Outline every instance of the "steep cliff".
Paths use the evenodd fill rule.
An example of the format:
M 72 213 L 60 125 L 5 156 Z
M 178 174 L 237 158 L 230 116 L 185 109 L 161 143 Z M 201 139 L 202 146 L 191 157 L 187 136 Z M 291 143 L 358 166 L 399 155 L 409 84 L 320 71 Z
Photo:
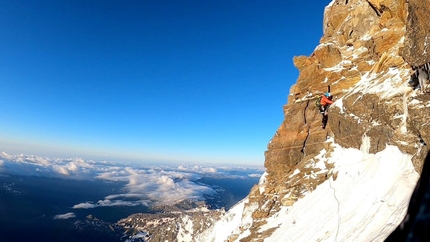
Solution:
M 285 212 L 301 200 L 315 194 L 325 186 L 338 189 L 335 193 L 337 204 L 316 203 L 308 207 L 318 206 L 320 210 L 329 209 L 336 205 L 338 220 L 337 231 L 334 235 L 324 225 L 309 227 L 308 232 L 312 234 L 321 241 L 361 241 L 382 241 L 400 222 L 415 183 L 422 169 L 430 141 L 430 95 L 411 88 L 408 84 L 414 72 L 413 68 L 430 62 L 429 42 L 430 0 L 334 0 L 324 9 L 324 33 L 319 44 L 311 55 L 294 57 L 294 64 L 300 71 L 296 84 L 291 87 L 288 102 L 284 107 L 284 119 L 268 146 L 265 156 L 266 171 L 259 184 L 254 187 L 247 198 L 238 207 L 241 219 L 224 239 L 216 235 L 216 226 L 199 238 L 216 241 L 276 241 L 281 233 L 279 229 L 295 231 L 296 220 L 289 227 L 283 223 L 276 226 L 268 226 L 269 221 L 276 217 L 289 215 Z M 360 177 L 371 172 L 357 168 L 355 173 L 342 168 L 353 163 L 367 166 L 380 161 L 379 169 L 388 164 L 385 168 L 393 176 L 386 179 L 388 186 L 378 191 L 382 198 L 372 203 L 381 202 L 380 211 L 371 211 L 372 206 L 364 202 L 354 207 L 344 205 L 341 201 L 358 196 L 367 196 L 366 189 L 355 190 L 354 182 L 366 180 L 368 192 L 378 188 L 376 183 L 384 175 L 383 171 L 373 173 L 375 177 Z M 329 88 L 334 96 L 335 103 L 330 108 L 327 129 L 321 129 L 321 115 L 315 105 L 315 99 Z M 340 225 L 354 216 L 354 211 L 367 211 L 373 214 L 356 221 L 366 226 L 357 232 Z M 372 224 L 371 219 L 379 213 L 389 213 L 393 213 L 386 225 Z M 346 190 L 341 190 L 341 182 L 351 182 Z M 311 216 L 303 210 L 302 216 Z M 327 220 L 307 222 L 322 223 Z M 225 217 L 233 217 L 232 212 Z M 291 238 L 283 241 L 296 241 Z M 340 156 L 340 151 L 347 155 Z

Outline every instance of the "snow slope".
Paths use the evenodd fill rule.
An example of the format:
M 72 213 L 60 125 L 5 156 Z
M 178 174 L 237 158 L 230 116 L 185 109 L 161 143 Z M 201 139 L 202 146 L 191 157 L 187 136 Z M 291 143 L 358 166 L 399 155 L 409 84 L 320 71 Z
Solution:
M 225 239 L 237 229 L 239 224 L 241 224 L 241 221 L 244 210 L 244 206 L 248 201 L 247 197 L 234 206 L 218 221 L 209 229 L 204 232 L 196 237 L 196 241 L 202 241 L 210 242 L 208 241 L 217 242 L 224 242 Z
M 406 212 L 409 200 L 419 176 L 412 165 L 410 155 L 402 153 L 397 147 L 387 145 L 386 149 L 375 154 L 368 154 L 368 147 L 362 147 L 361 150 L 350 148 L 346 149 L 334 144 L 334 150 L 328 158 L 326 153 L 322 153 L 318 162 L 328 162 L 334 164 L 333 176 L 290 207 L 282 207 L 278 213 L 268 219 L 266 224 L 260 232 L 272 228 L 276 228 L 270 237 L 263 239 L 267 242 L 292 241 L 296 242 L 323 241 L 383 241 L 397 226 L 403 218 Z M 229 211 L 223 220 L 219 221 L 205 237 L 206 241 L 224 241 L 231 232 L 238 229 L 243 223 L 239 218 L 248 212 L 241 209 L 247 201 L 244 200 Z M 246 236 L 250 232 L 244 231 L 236 241 Z

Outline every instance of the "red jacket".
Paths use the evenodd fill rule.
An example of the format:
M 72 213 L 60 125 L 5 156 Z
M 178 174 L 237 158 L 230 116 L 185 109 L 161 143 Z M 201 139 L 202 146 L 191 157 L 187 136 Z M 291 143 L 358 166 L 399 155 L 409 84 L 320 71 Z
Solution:
M 324 95 L 323 95 L 320 102 L 322 106 L 330 105 L 333 104 L 333 101 L 332 101 Z

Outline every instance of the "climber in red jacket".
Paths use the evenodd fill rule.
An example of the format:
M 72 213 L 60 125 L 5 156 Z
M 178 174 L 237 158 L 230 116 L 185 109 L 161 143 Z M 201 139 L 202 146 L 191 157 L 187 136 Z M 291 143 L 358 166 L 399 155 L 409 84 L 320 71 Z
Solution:
M 328 92 L 327 92 L 323 95 L 322 95 L 320 103 L 320 111 L 323 116 L 322 119 L 322 128 L 325 129 L 328 119 L 328 109 L 331 104 L 333 104 L 332 97 L 332 95 Z

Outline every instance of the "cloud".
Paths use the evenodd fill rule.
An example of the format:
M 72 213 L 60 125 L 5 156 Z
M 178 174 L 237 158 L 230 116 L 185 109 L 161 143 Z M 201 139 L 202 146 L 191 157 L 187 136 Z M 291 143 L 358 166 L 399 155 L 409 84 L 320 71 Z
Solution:
M 176 169 L 183 171 L 201 172 L 202 173 L 215 173 L 217 172 L 217 168 L 211 167 L 202 166 L 196 165 L 190 167 L 186 165 L 181 165 Z
M 72 207 L 74 209 L 85 209 L 98 207 L 97 205 L 92 203 L 93 202 L 84 202 L 86 203 L 81 203 L 77 204 Z
M 144 196 L 141 194 L 115 194 L 107 196 L 106 195 L 105 199 L 112 200 L 118 198 L 141 198 Z
M 75 179 L 89 179 L 94 177 L 92 172 L 98 170 L 94 161 L 85 161 L 80 158 L 60 159 L 41 157 L 30 155 L 12 155 L 2 152 L 0 155 L 0 159 L 6 172 L 17 175 L 40 175 L 58 177 L 65 177 Z
M 197 182 L 201 178 L 200 174 L 173 171 L 157 170 L 148 170 L 126 167 L 125 169 L 119 170 L 111 170 L 101 174 L 96 178 L 114 181 L 126 181 L 127 183 L 124 188 L 127 192 L 126 197 L 133 197 L 151 200 L 154 203 L 173 204 L 188 199 L 204 200 L 205 195 L 212 195 L 216 194 L 216 191 L 204 184 Z M 118 195 L 112 195 L 105 198 L 111 198 Z
M 75 213 L 71 212 L 65 214 L 61 214 L 55 215 L 53 219 L 67 219 L 76 217 Z
M 258 173 L 263 173 L 262 168 L 248 169 L 250 168 L 217 167 L 197 165 L 182 165 L 178 167 L 156 166 L 148 168 L 133 166 L 125 166 L 118 163 L 106 162 L 87 161 L 80 158 L 61 159 L 41 157 L 29 155 L 11 155 L 4 152 L 0 153 L 1 169 L 7 173 L 21 175 L 50 176 L 71 179 L 89 180 L 96 179 L 115 182 L 122 182 L 125 184 L 120 194 L 110 194 L 96 202 L 92 201 L 83 202 L 73 206 L 74 209 L 86 209 L 98 207 L 117 206 L 133 206 L 153 204 L 173 204 L 187 199 L 200 200 L 204 200 L 209 196 L 218 194 L 213 188 L 208 185 L 201 182 L 202 178 L 209 177 L 218 179 L 227 178 L 232 179 L 256 177 Z
M 58 177 L 65 177 L 75 179 L 98 179 L 112 181 L 121 181 L 126 183 L 123 194 L 112 194 L 97 202 L 86 202 L 77 204 L 72 208 L 90 208 L 110 206 L 133 206 L 144 205 L 150 203 L 158 203 L 173 204 L 181 201 L 185 199 L 196 199 L 203 200 L 205 195 L 216 194 L 214 190 L 206 185 L 197 182 L 202 176 L 203 168 L 195 166 L 191 169 L 199 173 L 182 170 L 165 170 L 157 168 L 152 169 L 144 168 L 126 167 L 111 163 L 99 163 L 91 161 L 85 161 L 79 158 L 69 159 L 56 159 L 39 157 L 28 155 L 11 155 L 4 153 L 0 153 L 0 159 L 6 160 L 10 172 L 21 175 L 42 175 Z M 206 169 L 210 172 L 215 171 L 212 169 Z
M 54 171 L 58 173 L 66 176 L 70 175 L 69 171 L 65 167 L 57 165 L 54 165 L 53 168 Z
M 72 207 L 74 209 L 89 209 L 99 207 L 103 207 L 122 206 L 135 206 L 142 205 L 147 206 L 148 204 L 144 201 L 143 200 L 139 201 L 130 201 L 116 200 L 112 200 L 114 201 L 107 199 L 104 200 L 100 200 L 96 203 L 89 202 L 81 203 L 77 204 Z
M 150 176 L 142 177 L 134 177 L 133 180 L 137 180 L 137 182 L 130 183 L 125 186 L 130 192 L 135 193 L 140 193 L 145 192 L 149 199 L 156 201 L 161 201 L 166 204 L 173 204 L 186 199 L 198 199 L 202 200 L 205 194 L 212 195 L 216 193 L 213 189 L 207 186 L 202 184 L 198 184 L 190 180 L 185 179 L 176 181 L 171 177 L 165 176 L 167 175 L 158 176 L 155 174 L 151 174 Z

